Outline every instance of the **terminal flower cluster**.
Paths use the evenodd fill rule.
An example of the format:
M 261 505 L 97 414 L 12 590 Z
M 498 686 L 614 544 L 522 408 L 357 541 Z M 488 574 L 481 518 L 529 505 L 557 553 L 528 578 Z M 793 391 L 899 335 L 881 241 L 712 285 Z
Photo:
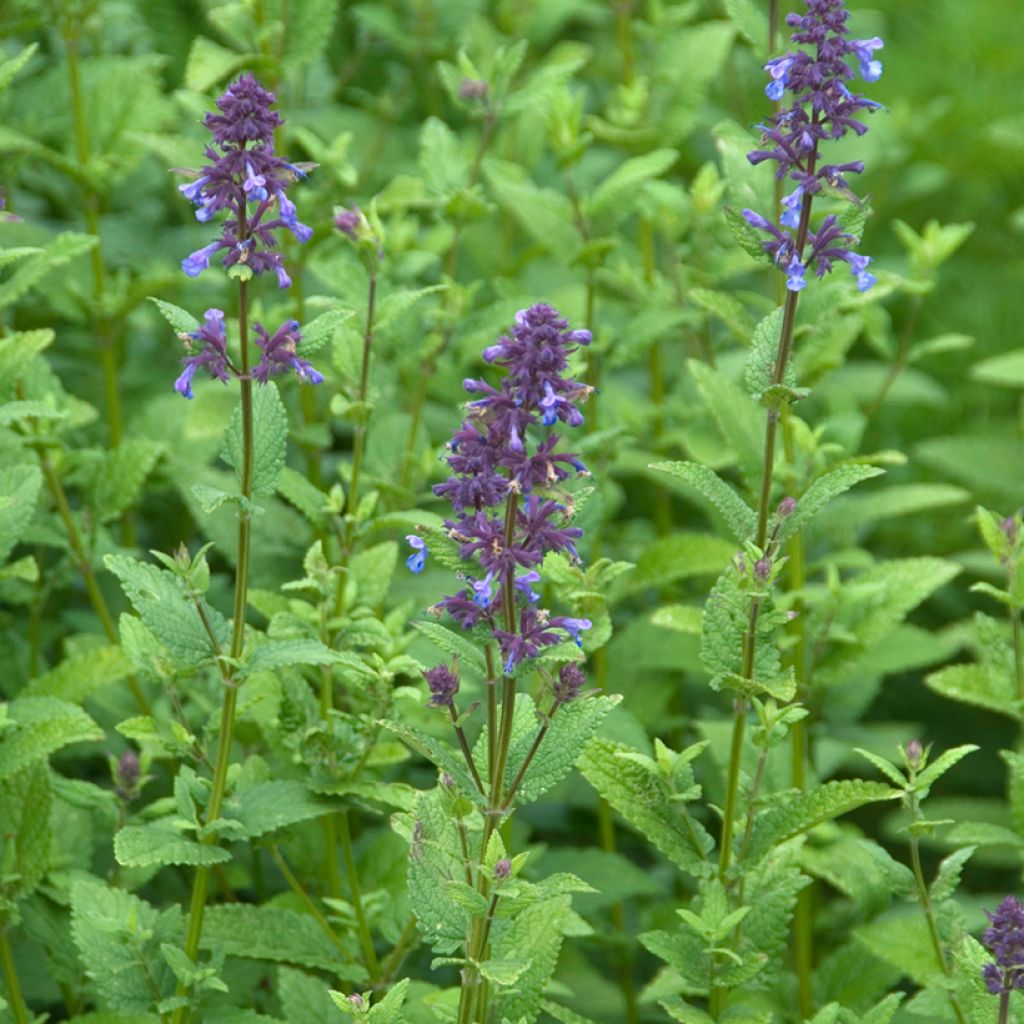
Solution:
M 809 226 L 811 198 L 826 190 L 850 193 L 846 175 L 862 173 L 864 163 L 819 164 L 821 143 L 839 139 L 851 132 L 861 137 L 868 128 L 858 117 L 862 112 L 875 110 L 881 105 L 851 91 L 848 83 L 857 75 L 848 59 L 853 58 L 864 82 L 878 81 L 883 65 L 872 54 L 884 45 L 879 37 L 861 40 L 847 38 L 845 0 L 807 0 L 808 14 L 787 16 L 794 43 L 813 49 L 797 49 L 765 64 L 771 80 L 765 91 L 769 98 L 781 102 L 788 92 L 793 102 L 760 126 L 763 146 L 747 155 L 752 164 L 775 161 L 777 178 L 795 183 L 795 189 L 783 199 L 779 225 L 752 210 L 743 210 L 743 216 L 754 227 L 771 235 L 762 247 L 787 274 L 787 289 L 796 292 L 806 286 L 806 271 L 813 267 L 819 278 L 830 272 L 836 261 L 847 262 L 861 292 L 871 287 L 877 280 L 867 269 L 872 258 L 852 252 L 856 237 L 843 229 L 835 215 L 826 216 L 816 231 Z
M 274 94 L 263 89 L 251 74 L 244 74 L 215 102 L 220 112 L 206 115 L 205 124 L 212 134 L 214 143 L 205 150 L 210 163 L 193 182 L 180 186 L 180 191 L 197 206 L 196 218 L 205 223 L 222 210 L 228 211 L 219 239 L 183 259 L 182 268 L 192 278 L 208 268 L 211 256 L 226 249 L 223 266 L 246 266 L 255 275 L 273 269 L 282 288 L 291 284 L 277 246 L 276 230 L 287 227 L 301 242 L 309 239 L 312 230 L 298 221 L 295 206 L 285 193 L 288 186 L 305 172 L 274 154 L 273 134 L 283 120 L 272 108 Z M 175 390 L 185 398 L 193 399 L 192 380 L 200 368 L 222 383 L 241 373 L 228 356 L 224 311 L 215 308 L 207 310 L 202 324 L 196 330 L 179 335 L 185 344 L 184 370 L 175 382 Z M 293 370 L 303 382 L 318 384 L 325 378 L 307 361 L 296 355 L 302 337 L 298 321 L 288 320 L 272 334 L 260 323 L 253 324 L 261 357 L 250 376 L 259 383 Z
M 463 387 L 475 398 L 468 403 L 468 415 L 451 440 L 447 460 L 452 475 L 433 490 L 451 503 L 455 516 L 445 521 L 449 536 L 458 542 L 460 556 L 475 567 L 464 576 L 465 588 L 434 605 L 435 612 L 447 612 L 465 629 L 484 623 L 500 646 L 506 674 L 547 647 L 569 638 L 581 645 L 580 633 L 592 625 L 587 619 L 553 615 L 539 606 L 540 595 L 533 587 L 542 581 L 538 570 L 547 552 L 562 552 L 575 561 L 582 529 L 570 525 L 566 506 L 559 500 L 558 485 L 573 473 L 588 473 L 578 456 L 558 449 L 560 435 L 553 430 L 534 442 L 529 434 L 562 424 L 570 428 L 584 422 L 579 406 L 593 389 L 567 376 L 568 359 L 578 346 L 590 344 L 590 331 L 569 329 L 568 322 L 546 303 L 517 312 L 512 330 L 483 352 L 485 361 L 506 370 L 498 387 L 479 379 L 466 379 Z M 414 550 L 406 563 L 415 573 L 423 570 L 428 549 L 422 538 L 412 534 L 408 539 Z
M 288 229 L 301 243 L 310 239 L 313 230 L 298 221 L 295 204 L 286 195 L 289 185 L 306 173 L 299 167 L 274 154 L 274 130 L 284 122 L 279 113 L 271 109 L 275 95 L 262 88 L 251 74 L 245 73 L 216 102 L 220 114 L 207 114 L 204 123 L 213 135 L 213 143 L 204 151 L 209 162 L 192 182 L 179 187 L 183 195 L 196 205 L 196 219 L 205 223 L 222 211 L 228 211 L 219 238 L 182 260 L 182 270 L 193 278 L 209 267 L 211 257 L 224 250 L 223 266 L 243 265 L 256 274 L 274 270 L 283 289 L 292 283 L 283 265 L 275 231 Z

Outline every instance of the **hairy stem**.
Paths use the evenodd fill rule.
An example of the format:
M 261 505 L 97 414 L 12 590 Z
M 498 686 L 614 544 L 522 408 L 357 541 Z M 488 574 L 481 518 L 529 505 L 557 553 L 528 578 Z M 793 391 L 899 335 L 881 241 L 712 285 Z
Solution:
M 454 702 L 448 705 L 455 733 L 469 771 L 478 790 L 483 795 L 485 790 L 477 769 L 464 731 L 459 722 L 459 717 Z

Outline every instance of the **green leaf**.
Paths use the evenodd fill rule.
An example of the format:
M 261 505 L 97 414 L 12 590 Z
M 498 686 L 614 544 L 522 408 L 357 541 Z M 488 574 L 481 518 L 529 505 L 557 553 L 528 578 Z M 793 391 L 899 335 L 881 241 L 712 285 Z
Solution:
M 193 315 L 186 310 L 169 302 L 150 296 L 149 300 L 154 304 L 165 319 L 174 329 L 179 334 L 191 334 L 199 329 L 200 323 Z
M 963 868 L 976 849 L 976 846 L 966 846 L 945 857 L 940 864 L 937 874 L 929 889 L 930 898 L 936 903 L 940 902 L 953 896 L 959 884 Z
M 652 843 L 680 869 L 699 878 L 709 870 L 708 854 L 714 843 L 701 824 L 687 816 L 683 805 L 675 801 L 664 783 L 635 762 L 620 756 L 632 752 L 628 746 L 601 739 L 594 739 L 588 745 L 579 761 L 579 768 L 584 776 L 601 796 L 648 841 Z
M 236 903 L 208 907 L 204 916 L 201 944 L 203 948 L 217 950 L 227 955 L 324 970 L 337 977 L 357 978 L 361 974 L 343 961 L 338 950 L 311 915 L 276 907 Z
M 584 748 L 608 713 L 622 700 L 620 695 L 582 698 L 560 708 L 552 718 L 546 734 L 531 762 L 517 792 L 515 800 L 518 804 L 530 803 L 554 786 L 567 774 L 581 756 Z M 534 741 L 537 729 L 512 745 L 509 752 L 506 779 L 506 787 L 516 775 Z M 519 696 L 520 701 L 532 703 L 527 696 Z
M 176 663 L 183 668 L 193 668 L 213 658 L 213 648 L 196 606 L 185 594 L 181 580 L 171 572 L 121 555 L 107 555 L 104 560 L 106 567 L 120 579 L 122 588 L 144 624 L 167 650 Z M 218 611 L 202 602 L 206 615 L 222 649 L 229 643 L 228 625 Z
M 354 675 L 367 679 L 374 678 L 374 671 L 354 653 L 336 651 L 311 638 L 270 639 L 252 648 L 245 661 L 244 668 L 246 674 L 294 665 L 308 665 L 325 666 L 337 664 L 346 666 Z
M 182 945 L 181 915 L 177 905 L 161 913 L 138 897 L 90 877 L 80 878 L 71 884 L 71 933 L 83 964 L 105 1005 L 116 1012 L 141 1016 L 152 1009 L 155 988 L 157 993 L 167 997 L 174 991 L 174 977 L 159 951 L 163 943 Z
M 8 779 L 35 761 L 45 758 L 65 746 L 73 743 L 100 740 L 104 735 L 103 731 L 91 717 L 78 707 L 65 701 L 46 696 L 22 696 L 11 702 L 7 707 L 8 714 L 15 727 L 5 729 L 0 747 L 0 780 Z
M 774 376 L 780 341 L 783 312 L 781 307 L 774 310 L 758 323 L 753 333 L 751 348 L 745 367 L 744 378 L 747 391 L 755 401 L 761 402 L 767 392 L 775 383 Z M 796 375 L 791 359 L 785 369 L 782 383 L 790 388 L 796 388 Z
M 254 54 L 239 54 L 232 50 L 222 46 L 201 35 L 196 35 L 192 42 L 185 68 L 185 84 L 188 89 L 197 93 L 207 93 L 216 85 L 242 69 L 251 66 Z
M 78 705 L 103 687 L 123 679 L 133 671 L 131 664 L 121 648 L 116 645 L 107 645 L 77 652 L 65 657 L 56 667 L 32 680 L 26 688 L 25 693 L 32 696 L 53 697 Z
M 460 148 L 458 138 L 446 124 L 438 118 L 431 116 L 424 122 L 420 136 L 419 165 L 420 173 L 430 193 L 438 197 L 447 197 L 465 187 L 469 180 L 469 168 Z
M 469 668 L 482 677 L 486 676 L 486 666 L 484 657 L 477 646 L 463 636 L 437 623 L 425 620 L 414 620 L 409 624 L 425 635 L 439 648 L 448 654 L 458 657 L 462 665 Z
M 410 982 L 407 977 L 392 986 L 383 998 L 372 1006 L 367 1018 L 368 1024 L 403 1024 L 402 1009 Z
M 823 508 L 836 497 L 862 481 L 883 475 L 884 470 L 873 466 L 857 463 L 849 463 L 837 467 L 817 478 L 798 499 L 795 510 L 779 524 L 777 537 L 778 543 L 782 544 L 797 533 Z
M 55 332 L 47 327 L 34 330 L 11 333 L 0 339 L 0 376 L 6 380 L 19 379 L 35 355 L 43 351 L 55 341 Z
M 756 4 L 754 0 L 724 0 L 725 11 L 742 36 L 753 46 L 756 53 L 761 54 L 767 53 L 768 39 L 768 19 L 764 10 Z
M 299 822 L 322 816 L 336 809 L 337 805 L 310 792 L 305 783 L 295 780 L 273 780 L 255 784 L 231 796 L 225 802 L 223 816 L 240 823 L 247 837 L 252 839 Z
M 6 911 L 5 902 L 17 902 L 31 894 L 42 880 L 50 866 L 51 828 L 51 791 L 49 766 L 37 758 L 21 770 L 6 774 L 0 782 L 0 823 L 0 862 L 4 875 L 0 881 L 0 912 Z
M 987 384 L 1024 390 L 1024 347 L 988 358 L 977 363 L 971 369 L 970 374 L 971 378 Z
M 105 453 L 100 469 L 93 483 L 94 507 L 101 520 L 106 522 L 118 517 L 137 501 L 143 484 L 153 469 L 164 448 L 161 443 L 143 438 L 130 438 Z
M 6 467 L 0 471 L 0 563 L 4 562 L 17 542 L 21 539 L 34 515 L 42 482 L 42 473 L 36 465 L 26 464 Z
M 384 727 L 396 735 L 413 750 L 429 760 L 441 771 L 446 772 L 450 775 L 464 795 L 476 800 L 482 799 L 463 758 L 452 747 L 422 731 L 395 721 L 382 721 Z
M 690 300 L 696 305 L 719 317 L 730 329 L 739 342 L 746 343 L 754 329 L 754 322 L 743 303 L 731 293 L 703 288 L 691 288 L 688 293 Z
M 715 506 L 724 516 L 727 524 L 738 541 L 742 543 L 749 539 L 756 529 L 757 515 L 730 486 L 707 467 L 691 462 L 663 462 L 653 464 L 650 468 L 666 472 L 690 485 Z
M 286 67 L 290 69 L 303 68 L 316 62 L 323 54 L 330 40 L 339 9 L 335 0 L 303 0 L 303 2 L 287 9 L 287 27 L 283 60 Z
M 925 677 L 925 683 L 932 690 L 947 698 L 980 707 L 1016 719 L 1020 717 L 1021 711 L 1012 680 L 1007 675 L 985 664 L 958 664 L 945 667 Z
M 98 243 L 98 237 L 69 231 L 60 233 L 39 253 L 24 260 L 16 270 L 0 287 L 0 309 L 19 299 L 52 271 L 89 251 Z
M 593 1021 L 561 1005 L 545 999 L 541 1004 L 544 1011 L 562 1024 L 596 1024 Z
M 666 173 L 678 159 L 679 153 L 675 149 L 662 148 L 652 150 L 639 156 L 628 159 L 618 166 L 594 191 L 585 206 L 590 218 L 601 223 L 601 231 L 609 231 L 629 215 L 647 182 Z
M 484 161 L 485 173 L 492 192 L 498 203 L 536 243 L 563 259 L 575 252 L 581 241 L 575 224 L 571 202 L 564 194 L 553 189 L 539 189 L 516 164 L 490 158 Z
M 325 506 L 329 498 L 305 476 L 288 466 L 284 466 L 279 477 L 277 487 L 278 494 L 298 510 L 315 526 L 322 526 L 326 520 Z
M 813 790 L 795 795 L 783 804 L 771 808 L 761 814 L 755 822 L 748 853 L 748 865 L 755 864 L 775 847 L 836 817 L 869 803 L 899 798 L 900 792 L 885 784 L 855 780 L 828 782 Z
M 619 594 L 630 593 L 664 585 L 694 576 L 709 575 L 717 576 L 736 554 L 735 543 L 709 534 L 690 532 L 678 532 L 654 540 L 645 546 L 634 569 L 616 589 Z
M 28 420 L 60 420 L 67 417 L 66 411 L 58 410 L 51 402 L 39 401 L 11 401 L 0 407 L 0 425 L 20 424 Z
M 39 43 L 33 43 L 26 46 L 16 55 L 0 64 L 0 92 L 4 92 L 17 75 L 38 50 Z
M 398 559 L 398 544 L 393 541 L 387 541 L 362 550 L 352 558 L 350 565 L 350 576 L 356 582 L 358 603 L 371 608 L 378 608 L 383 604 L 387 597 Z
M 253 434 L 252 477 L 252 495 L 269 495 L 274 493 L 285 460 L 288 432 L 287 414 L 275 384 L 271 382 L 253 387 L 252 402 Z M 233 413 L 226 432 L 223 456 L 226 462 L 233 467 L 240 487 L 242 483 L 243 457 L 242 415 L 240 404 Z
M 735 454 L 738 468 L 752 490 L 759 486 L 762 467 L 764 436 L 764 414 L 742 388 L 719 371 L 695 360 L 689 360 L 687 365 L 703 400 L 706 409 L 726 444 Z
M 942 753 L 936 760 L 932 762 L 921 772 L 916 777 L 916 786 L 918 790 L 926 790 L 946 772 L 962 759 L 980 748 L 974 744 L 965 744 L 950 749 Z
M 554 971 L 563 940 L 563 934 L 571 908 L 570 897 L 566 895 L 540 901 L 525 908 L 501 934 L 494 946 L 494 956 L 506 962 L 519 963 L 526 965 L 508 982 L 502 982 L 510 987 L 497 994 L 498 1016 L 511 1020 L 536 1020 L 543 994 Z
M 891 762 L 880 756 L 857 746 L 854 750 L 873 764 L 881 773 L 887 777 L 898 787 L 906 787 L 908 781 L 904 776 Z
M 307 358 L 317 353 L 331 341 L 339 328 L 354 315 L 354 311 L 337 309 L 327 311 L 301 326 L 300 356 Z
M 229 851 L 214 845 L 201 843 L 189 838 L 169 820 L 137 825 L 129 825 L 117 832 L 114 838 L 114 852 L 118 863 L 125 867 L 143 867 L 177 865 L 209 865 L 228 862 L 232 859 Z

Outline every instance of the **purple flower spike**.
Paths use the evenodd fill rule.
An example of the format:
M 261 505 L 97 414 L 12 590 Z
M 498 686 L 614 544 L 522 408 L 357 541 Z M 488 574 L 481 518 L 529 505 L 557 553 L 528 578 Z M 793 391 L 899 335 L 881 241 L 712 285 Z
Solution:
M 559 422 L 573 428 L 584 421 L 578 407 L 593 390 L 568 375 L 569 359 L 579 346 L 591 343 L 590 331 L 569 329 L 569 323 L 545 303 L 516 312 L 512 329 L 483 351 L 484 361 L 505 371 L 499 384 L 467 377 L 463 387 L 474 398 L 468 404 L 468 415 L 448 444 L 449 479 L 433 488 L 435 494 L 451 502 L 454 517 L 445 521 L 449 537 L 457 543 L 460 557 L 480 569 L 460 574 L 465 586 L 433 605 L 434 613 L 446 612 L 464 629 L 485 626 L 500 647 L 504 669 L 508 674 L 546 647 L 563 643 L 565 632 L 578 643 L 581 630 L 591 627 L 589 620 L 555 616 L 538 606 L 542 596 L 532 586 L 542 580 L 537 568 L 549 552 L 559 552 L 578 561 L 576 544 L 584 532 L 569 523 L 568 499 L 560 486 L 573 475 L 588 472 L 576 455 L 559 450 L 559 434 L 540 431 Z
M 786 269 L 788 290 L 797 292 L 806 286 L 806 271 L 813 268 L 819 278 L 831 270 L 835 259 L 848 260 L 853 236 L 843 234 L 843 246 L 825 246 L 805 222 L 800 233 L 804 203 L 827 188 L 849 192 L 844 173 L 860 173 L 864 166 L 858 161 L 837 165 L 822 164 L 819 158 L 822 145 L 851 133 L 860 136 L 868 130 L 858 116 L 879 108 L 880 104 L 852 92 L 847 83 L 856 75 L 847 58 L 857 61 L 862 79 L 871 83 L 879 78 L 883 67 L 871 55 L 883 46 L 882 39 L 848 40 L 846 0 L 806 0 L 806 15 L 791 14 L 786 19 L 798 48 L 764 64 L 770 80 L 765 92 L 772 100 L 782 103 L 788 93 L 793 101 L 760 126 L 761 146 L 747 154 L 751 165 L 771 161 L 777 165 L 776 179 L 794 181 L 798 187 L 784 199 L 778 226 L 750 209 L 741 212 L 751 226 L 772 236 L 761 244 L 777 265 Z M 861 292 L 874 285 L 876 278 L 861 267 L 853 272 Z M 805 251 L 808 240 L 813 244 L 810 252 Z M 785 228 L 798 233 L 794 239 Z
M 459 691 L 459 681 L 448 665 L 442 664 L 423 673 L 431 694 L 430 705 L 437 707 L 444 707 L 453 705 L 454 695 Z
M 1024 988 L 1024 907 L 1018 899 L 1012 895 L 1006 897 L 995 913 L 987 913 L 991 924 L 985 931 L 982 938 L 983 945 L 994 955 L 994 962 L 984 965 L 983 976 L 990 993 L 1002 995 L 1016 989 Z
M 429 549 L 424 539 L 414 534 L 406 535 L 406 540 L 413 549 L 413 553 L 406 559 L 406 565 L 413 572 L 417 574 L 421 573 L 425 566 L 426 560 L 429 554 Z
M 198 174 L 196 180 L 178 187 L 186 199 L 196 204 L 196 218 L 205 224 L 221 211 L 227 211 L 219 241 L 188 256 L 181 265 L 185 273 L 193 277 L 209 267 L 210 255 L 221 249 L 226 250 L 223 266 L 244 264 L 254 275 L 274 271 L 282 288 L 291 283 L 282 265 L 276 230 L 287 229 L 302 243 L 312 237 L 312 229 L 297 221 L 295 205 L 285 196 L 286 189 L 298 178 L 306 176 L 302 170 L 274 153 L 274 131 L 284 121 L 272 107 L 275 95 L 263 89 L 251 74 L 244 74 L 217 100 L 218 114 L 208 114 L 204 122 L 214 138 L 205 153 L 208 163 Z M 269 220 L 276 208 L 278 218 Z

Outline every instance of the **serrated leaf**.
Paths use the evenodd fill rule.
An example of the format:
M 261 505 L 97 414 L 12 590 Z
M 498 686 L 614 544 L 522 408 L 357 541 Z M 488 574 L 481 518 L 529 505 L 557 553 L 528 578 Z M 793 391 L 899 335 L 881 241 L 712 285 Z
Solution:
M 783 311 L 781 307 L 774 310 L 758 323 L 753 332 L 750 352 L 745 365 L 744 380 L 748 392 L 755 401 L 761 402 L 768 390 L 774 385 L 775 365 L 777 361 L 783 315 Z M 785 368 L 782 383 L 790 388 L 796 388 L 796 375 L 791 359 Z
M 284 466 L 278 479 L 277 490 L 278 494 L 297 509 L 315 526 L 321 526 L 326 519 L 325 505 L 328 497 L 302 474 L 288 466 Z
M 33 419 L 38 420 L 60 420 L 66 418 L 68 412 L 56 409 L 52 404 L 42 401 L 12 401 L 0 407 L 0 425 L 6 426 L 11 424 Z
M 214 845 L 201 843 L 189 837 L 169 821 L 159 821 L 141 825 L 128 825 L 114 835 L 114 853 L 119 864 L 126 867 L 144 867 L 178 865 L 209 865 L 228 862 L 232 859 L 229 851 Z
M 742 388 L 718 370 L 695 360 L 689 360 L 687 365 L 700 393 L 707 411 L 725 442 L 736 455 L 736 463 L 752 491 L 759 485 L 762 468 L 762 452 L 764 441 L 764 414 Z
M 764 10 L 752 0 L 724 0 L 725 11 L 740 33 L 754 48 L 759 55 L 767 52 L 768 42 L 768 19 Z
M 697 877 L 704 875 L 709 867 L 708 854 L 715 844 L 699 822 L 687 818 L 683 807 L 672 799 L 664 783 L 637 764 L 618 756 L 631 750 L 624 745 L 601 739 L 594 739 L 588 745 L 579 761 L 580 771 L 600 795 L 648 841 L 652 843 L 681 870 Z
M 420 632 L 427 636 L 435 645 L 448 654 L 457 656 L 463 666 L 467 667 L 482 677 L 486 675 L 486 665 L 484 657 L 477 646 L 463 636 L 437 623 L 425 620 L 413 620 L 410 624 Z
M 24 260 L 9 278 L 0 285 L 0 309 L 14 302 L 35 286 L 52 271 L 89 251 L 99 242 L 98 237 L 69 231 L 60 233 L 39 253 Z
M 51 791 L 49 766 L 41 759 L 34 759 L 18 771 L 5 773 L 0 782 L 0 854 L 4 874 L 2 892 L 3 901 L 17 902 L 31 894 L 42 880 L 50 866 L 51 822 Z M 0 764 L 3 758 L 3 742 L 0 740 Z
M 581 240 L 575 225 L 571 202 L 565 195 L 552 189 L 539 189 L 516 164 L 490 158 L 484 161 L 485 173 L 492 192 L 499 205 L 518 222 L 521 228 L 536 242 L 548 251 L 565 259 L 567 254 L 575 252 Z
M 756 529 L 757 515 L 731 487 L 709 468 L 693 462 L 663 462 L 653 464 L 651 468 L 665 472 L 685 482 L 699 492 L 721 512 L 737 540 L 742 543 L 749 539 Z
M 5 380 L 12 380 L 20 378 L 33 357 L 51 345 L 55 339 L 55 332 L 47 327 L 29 331 L 15 332 L 0 338 L 0 376 Z
M 287 414 L 275 383 L 254 386 L 252 397 L 253 436 L 252 471 L 252 495 L 272 495 L 277 487 L 278 478 L 285 461 L 288 432 Z M 225 435 L 224 459 L 235 471 L 239 486 L 242 487 L 243 457 L 242 418 L 241 405 L 233 413 Z
M 777 539 L 780 545 L 796 534 L 820 511 L 831 501 L 860 482 L 885 474 L 883 469 L 869 465 L 853 463 L 839 466 L 814 480 L 804 493 L 800 496 L 793 512 L 779 523 Z
M 748 853 L 748 865 L 755 864 L 777 846 L 826 822 L 868 803 L 894 799 L 900 797 L 900 792 L 885 784 L 855 780 L 830 781 L 813 790 L 795 795 L 784 804 L 769 809 L 761 814 L 755 822 Z
M 538 902 L 524 909 L 501 934 L 495 943 L 495 956 L 506 960 L 526 962 L 527 967 L 516 976 L 514 986 L 499 993 L 497 999 L 499 1014 L 510 1020 L 536 1020 L 542 998 L 555 968 L 562 943 L 564 929 L 572 906 L 568 895 Z
M 163 444 L 144 438 L 128 438 L 116 447 L 105 453 L 103 462 L 93 485 L 95 511 L 104 522 L 115 519 L 136 502 L 143 484 L 153 469 L 164 448 Z
M 74 881 L 71 886 L 71 932 L 86 970 L 106 1006 L 122 1013 L 141 1016 L 153 1008 L 154 988 L 162 996 L 170 996 L 174 987 L 174 976 L 159 952 L 163 943 L 181 945 L 182 933 L 181 913 L 176 905 L 161 913 L 139 897 L 107 885 L 97 879 L 86 877 Z
M 353 310 L 328 310 L 310 321 L 302 325 L 301 330 L 300 354 L 304 359 L 317 353 L 331 341 L 336 331 L 348 320 L 354 315 Z
M 954 852 L 943 859 L 939 866 L 936 876 L 929 889 L 929 893 L 932 900 L 937 903 L 949 898 L 954 894 L 959 884 L 963 868 L 974 852 L 976 847 L 968 846 Z
M 104 560 L 108 569 L 118 577 L 125 592 L 143 623 L 166 649 L 177 664 L 184 668 L 195 667 L 213 657 L 213 648 L 196 606 L 186 595 L 178 577 L 166 570 L 120 555 L 107 555 Z M 222 649 L 229 643 L 228 624 L 218 612 L 203 602 L 206 616 Z
M 731 293 L 703 288 L 691 288 L 688 293 L 690 300 L 698 306 L 717 316 L 728 326 L 739 342 L 746 343 L 754 330 L 754 322 L 743 303 Z
M 305 0 L 287 11 L 287 30 L 285 38 L 284 63 L 290 69 L 305 67 L 319 59 L 328 45 L 339 10 L 338 4 L 333 0 Z
M 740 211 L 730 206 L 723 206 L 722 211 L 734 239 L 747 254 L 759 264 L 770 267 L 775 267 L 772 258 L 764 249 L 762 239 L 755 229 L 745 219 Z
M 373 678 L 374 671 L 354 653 L 334 651 L 319 641 L 309 638 L 271 639 L 253 648 L 246 659 L 244 670 L 247 674 L 293 665 L 343 665 L 356 675 L 365 679 Z
M 601 223 L 601 230 L 609 231 L 629 215 L 646 182 L 665 174 L 680 156 L 676 149 L 660 148 L 626 160 L 615 169 L 594 191 L 585 206 L 590 218 Z
M 398 559 L 398 544 L 393 541 L 387 541 L 362 550 L 352 558 L 350 565 L 350 576 L 356 582 L 358 603 L 371 608 L 377 608 L 382 605 L 387 597 Z
M 174 329 L 177 333 L 189 334 L 198 330 L 200 325 L 196 317 L 183 308 L 150 295 L 149 300 L 153 303 L 164 318 Z
M 132 670 L 132 666 L 122 649 L 116 645 L 108 645 L 77 652 L 66 657 L 54 668 L 30 681 L 25 691 L 26 695 L 54 697 L 75 704 L 80 704 L 98 690 L 127 676 Z
M 6 467 L 0 471 L 0 563 L 6 560 L 11 551 L 22 537 L 34 515 L 42 483 L 42 473 L 36 465 L 26 464 Z
M 230 956 L 297 965 L 326 971 L 338 977 L 358 978 L 361 973 L 342 961 L 338 949 L 325 934 L 312 916 L 278 907 L 236 903 L 207 907 L 204 919 L 201 944 L 202 948 L 219 950 Z
M 944 752 L 916 776 L 916 784 L 919 789 L 927 789 L 945 773 L 966 756 L 980 748 L 974 744 L 964 744 L 948 750 Z
M 577 700 L 559 709 L 552 718 L 546 734 L 531 762 L 516 794 L 516 802 L 522 804 L 532 802 L 555 785 L 566 775 L 581 756 L 585 746 L 606 716 L 621 700 L 620 695 L 591 697 Z M 509 750 L 506 787 L 517 773 L 534 741 L 536 730 L 531 734 L 525 734 Z M 520 696 L 519 701 L 530 702 L 528 697 Z
M 907 784 L 907 780 L 897 768 L 891 762 L 880 756 L 857 746 L 854 750 L 869 761 L 896 786 L 904 788 Z
M 31 43 L 20 50 L 18 54 L 0 64 L 0 92 L 5 91 L 17 75 L 38 50 L 39 43 Z
M 247 838 L 255 838 L 299 822 L 322 816 L 336 809 L 336 804 L 312 793 L 304 783 L 297 780 L 271 780 L 250 786 L 230 796 L 225 802 L 223 815 L 241 824 Z
M 35 761 L 46 758 L 56 751 L 72 743 L 100 740 L 104 735 L 103 731 L 89 715 L 77 706 L 50 696 L 22 696 L 11 702 L 7 708 L 9 717 L 16 727 L 4 730 L 0 744 L 0 780 L 10 778 Z
M 420 132 L 419 165 L 420 173 L 430 193 L 438 197 L 445 198 L 466 186 L 469 180 L 469 166 L 462 154 L 458 139 L 452 130 L 439 118 L 432 116 L 426 119 Z

